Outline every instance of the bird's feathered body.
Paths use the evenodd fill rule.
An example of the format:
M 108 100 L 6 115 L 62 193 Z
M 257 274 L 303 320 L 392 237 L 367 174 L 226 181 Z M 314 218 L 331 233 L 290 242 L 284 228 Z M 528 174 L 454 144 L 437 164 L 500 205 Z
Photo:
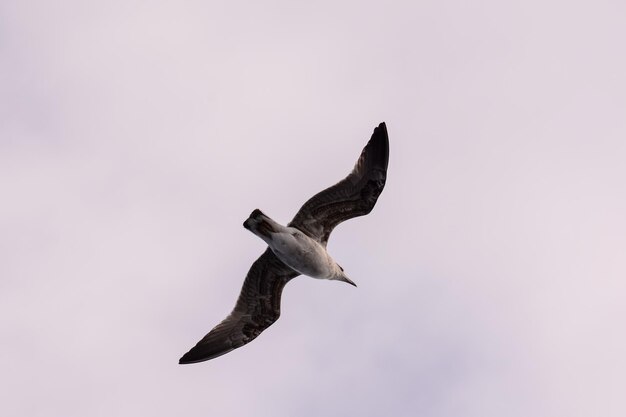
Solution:
M 243 225 L 265 241 L 269 247 L 253 264 L 245 280 L 235 307 L 228 317 L 215 327 L 179 360 L 181 364 L 205 361 L 222 355 L 248 343 L 280 317 L 280 300 L 284 286 L 292 279 L 301 274 L 321 279 L 339 280 L 355 285 L 326 251 L 326 245 L 333 228 L 341 222 L 351 218 L 368 214 L 373 208 L 385 185 L 389 151 L 388 138 L 385 124 L 381 123 L 376 129 L 351 172 L 345 179 L 317 194 L 307 201 L 287 226 L 282 226 L 258 210 L 253 211 Z
M 280 225 L 257 209 L 256 209 L 244 223 L 244 227 L 251 231 L 265 241 L 276 256 L 289 267 L 301 274 L 320 279 L 330 279 L 345 280 L 342 269 L 333 259 L 322 244 L 306 235 L 295 227 L 285 226 Z

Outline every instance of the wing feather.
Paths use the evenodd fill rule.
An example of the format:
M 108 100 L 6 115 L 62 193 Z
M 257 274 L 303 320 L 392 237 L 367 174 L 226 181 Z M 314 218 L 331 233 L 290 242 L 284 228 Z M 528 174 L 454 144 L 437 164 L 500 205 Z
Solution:
M 280 304 L 282 291 L 287 282 L 288 282 L 299 274 L 290 268 L 277 258 L 269 247 L 253 264 L 248 273 L 234 309 L 223 321 L 216 326 L 189 351 L 180 359 L 179 364 L 194 363 L 209 360 L 225 354 L 250 342 L 279 318 L 280 314 Z
M 242 346 L 253 340 L 279 318 L 281 297 L 284 285 L 299 274 L 279 260 L 269 247 L 253 264 L 247 275 L 238 299 L 233 311 L 180 359 L 179 363 L 184 364 L 204 361 L 215 358 Z M 374 131 L 370 140 L 363 150 L 351 173 L 340 182 L 322 191 L 311 198 L 303 205 L 289 225 L 297 228 L 325 245 L 334 227 L 340 223 L 351 218 L 368 214 L 373 208 L 385 185 L 389 151 L 388 136 L 384 121 Z
M 340 223 L 351 218 L 368 214 L 373 208 L 385 185 L 389 154 L 389 146 L 386 126 L 383 121 L 374 131 L 370 140 L 364 148 L 351 173 L 345 178 L 336 184 L 316 194 L 303 205 L 289 225 L 299 229 L 311 237 L 326 245 L 331 232 Z

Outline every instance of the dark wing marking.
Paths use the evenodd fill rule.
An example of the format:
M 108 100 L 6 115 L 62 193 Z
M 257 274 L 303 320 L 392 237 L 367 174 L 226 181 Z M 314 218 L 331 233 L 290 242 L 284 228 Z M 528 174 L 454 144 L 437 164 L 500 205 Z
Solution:
M 336 225 L 348 219 L 368 214 L 373 208 L 385 185 L 389 151 L 388 137 L 385 123 L 383 121 L 374 131 L 371 138 L 363 150 L 351 173 L 345 179 L 315 195 L 304 204 L 289 225 L 299 229 L 311 237 L 326 245 L 330 234 Z
M 282 291 L 287 282 L 299 275 L 276 257 L 269 247 L 252 265 L 244 282 L 242 289 L 235 307 L 228 317 L 215 327 L 187 353 L 180 359 L 179 364 L 195 363 L 215 358 L 242 346 L 250 342 L 279 318 L 280 314 L 280 304 Z

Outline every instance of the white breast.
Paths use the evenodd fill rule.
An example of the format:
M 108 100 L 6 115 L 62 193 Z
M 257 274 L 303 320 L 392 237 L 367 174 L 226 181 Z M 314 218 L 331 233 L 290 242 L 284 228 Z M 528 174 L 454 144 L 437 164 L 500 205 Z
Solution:
M 323 246 L 294 228 L 289 227 L 285 230 L 277 233 L 272 233 L 271 239 L 268 243 L 270 247 L 279 259 L 292 268 L 300 273 L 314 278 L 327 279 L 333 275 L 333 267 L 334 261 L 330 257 Z

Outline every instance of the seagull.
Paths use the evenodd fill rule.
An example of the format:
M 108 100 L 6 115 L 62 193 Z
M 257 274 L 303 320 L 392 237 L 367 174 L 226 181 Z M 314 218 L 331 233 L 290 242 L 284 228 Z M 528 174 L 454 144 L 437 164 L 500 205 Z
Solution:
M 305 203 L 286 227 L 278 223 L 256 208 L 242 225 L 266 242 L 269 247 L 252 265 L 247 275 L 233 311 L 179 360 L 180 365 L 206 361 L 221 356 L 252 341 L 279 318 L 281 296 L 284 286 L 292 279 L 302 274 L 313 278 L 342 281 L 357 287 L 325 249 L 332 230 L 343 221 L 370 213 L 385 185 L 389 151 L 389 146 L 386 126 L 383 121 L 374 131 L 350 174 L 338 183 L 316 194 Z

